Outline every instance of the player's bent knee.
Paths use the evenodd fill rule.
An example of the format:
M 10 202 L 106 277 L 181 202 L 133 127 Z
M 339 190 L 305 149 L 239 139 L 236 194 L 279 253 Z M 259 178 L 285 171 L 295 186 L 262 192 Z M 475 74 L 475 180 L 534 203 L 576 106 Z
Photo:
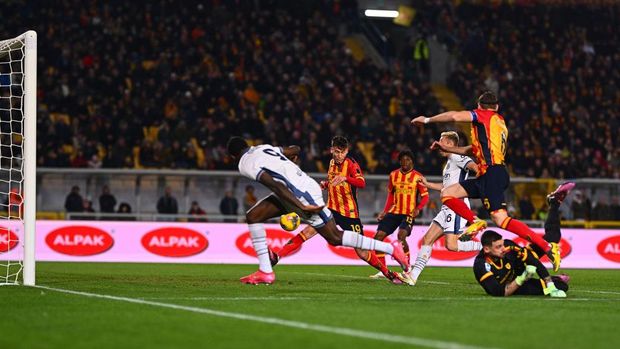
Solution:
M 374 239 L 382 241 L 387 237 L 387 234 L 383 233 L 385 232 L 379 231 L 375 234 Z
M 454 252 L 458 252 L 458 246 L 457 242 L 455 242 L 449 241 L 451 242 L 446 242 L 445 246 L 447 250 Z
M 427 236 L 425 235 L 422 240 L 423 245 L 427 245 L 427 246 L 432 244 L 434 243 L 433 239 L 429 236 Z
M 503 222 L 508 216 L 507 212 L 503 210 L 499 210 L 501 211 L 496 211 L 491 213 L 490 215 L 492 220 L 496 225 L 500 226 Z
M 262 218 L 258 210 L 252 210 L 252 209 L 247 212 L 246 213 L 246 223 L 249 224 L 260 223 L 262 222 Z

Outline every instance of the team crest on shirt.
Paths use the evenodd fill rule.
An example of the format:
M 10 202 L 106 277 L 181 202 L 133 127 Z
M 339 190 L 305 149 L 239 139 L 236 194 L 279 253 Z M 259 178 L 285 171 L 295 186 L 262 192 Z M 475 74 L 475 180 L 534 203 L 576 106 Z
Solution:
M 489 263 L 485 263 L 485 269 L 487 272 L 491 271 L 491 265 Z

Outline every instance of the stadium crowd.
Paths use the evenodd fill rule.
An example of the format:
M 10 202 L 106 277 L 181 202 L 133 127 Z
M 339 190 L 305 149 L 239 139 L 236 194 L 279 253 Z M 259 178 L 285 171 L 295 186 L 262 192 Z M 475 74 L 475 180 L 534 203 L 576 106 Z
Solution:
M 620 33 L 614 24 L 620 16 L 620 5 L 594 6 L 582 3 L 570 6 L 497 6 L 489 11 L 482 11 L 480 7 L 466 4 L 456 7 L 445 6 L 442 10 L 444 20 L 453 24 L 442 26 L 452 28 L 450 35 L 457 42 L 460 53 L 459 66 L 450 79 L 451 88 L 457 92 L 465 105 L 471 107 L 477 90 L 490 89 L 499 94 L 510 132 L 508 157 L 514 173 L 524 176 L 553 178 L 606 177 L 620 178 L 620 139 L 614 135 L 620 127 Z M 459 19 L 455 24 L 452 16 Z
M 171 0 L 153 2 L 93 1 L 86 10 L 79 0 L 65 0 L 56 2 L 11 2 L 5 5 L 13 15 L 0 23 L 2 37 L 12 37 L 14 28 L 33 28 L 39 32 L 39 165 L 49 167 L 119 167 L 229 169 L 233 166 L 225 155 L 224 144 L 230 134 L 240 134 L 257 141 L 278 144 L 298 143 L 303 148 L 302 166 L 309 172 L 324 170 L 330 138 L 339 132 L 373 150 L 371 159 L 356 148 L 353 153 L 368 173 L 385 173 L 397 166 L 397 152 L 408 147 L 416 153 L 416 168 L 424 174 L 440 174 L 442 163 L 427 149 L 433 132 L 416 133 L 409 125 L 410 116 L 433 114 L 441 110 L 424 75 L 397 58 L 390 70 L 380 70 L 366 61 L 356 61 L 338 36 L 355 3 L 346 1 L 321 1 L 297 10 L 292 6 L 255 8 L 256 2 L 187 1 L 183 7 Z M 517 175 L 544 177 L 620 177 L 620 142 L 612 133 L 619 129 L 618 116 L 620 109 L 618 31 L 612 28 L 620 6 L 595 7 L 571 6 L 536 7 L 500 5 L 490 9 L 466 3 L 420 3 L 419 23 L 454 44 L 459 64 L 449 83 L 469 108 L 476 94 L 485 87 L 499 92 L 510 131 L 509 163 Z M 586 11 L 601 21 L 586 23 L 579 15 Z

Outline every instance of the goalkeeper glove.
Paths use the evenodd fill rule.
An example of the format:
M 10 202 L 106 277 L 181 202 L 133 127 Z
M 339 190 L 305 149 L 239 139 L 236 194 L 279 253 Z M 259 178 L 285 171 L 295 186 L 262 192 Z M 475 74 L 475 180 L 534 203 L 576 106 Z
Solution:
M 528 280 L 529 278 L 529 276 L 527 270 L 520 275 L 515 278 L 515 281 L 518 286 L 522 286 L 524 282 Z
M 544 294 L 549 296 L 553 298 L 566 298 L 566 296 L 567 296 L 565 292 L 561 290 L 556 288 L 554 283 L 553 282 L 549 282 L 544 290 Z
M 536 266 L 530 265 L 526 265 L 526 271 L 529 277 L 528 276 L 528 280 L 530 278 L 539 279 Z
M 524 282 L 528 280 L 534 276 L 537 275 L 536 268 L 535 266 L 530 265 L 526 265 L 525 271 L 519 276 L 518 276 L 514 279 L 518 286 L 522 286 Z

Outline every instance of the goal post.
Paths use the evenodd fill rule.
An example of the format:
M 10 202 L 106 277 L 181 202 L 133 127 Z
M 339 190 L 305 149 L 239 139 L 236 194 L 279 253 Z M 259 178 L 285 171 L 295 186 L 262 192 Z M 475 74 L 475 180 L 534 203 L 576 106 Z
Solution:
M 0 252 L 0 284 L 19 284 L 21 275 L 21 284 L 31 286 L 35 285 L 35 235 L 36 213 L 36 125 L 37 53 L 37 35 L 35 31 L 28 31 L 14 38 L 0 41 Z

